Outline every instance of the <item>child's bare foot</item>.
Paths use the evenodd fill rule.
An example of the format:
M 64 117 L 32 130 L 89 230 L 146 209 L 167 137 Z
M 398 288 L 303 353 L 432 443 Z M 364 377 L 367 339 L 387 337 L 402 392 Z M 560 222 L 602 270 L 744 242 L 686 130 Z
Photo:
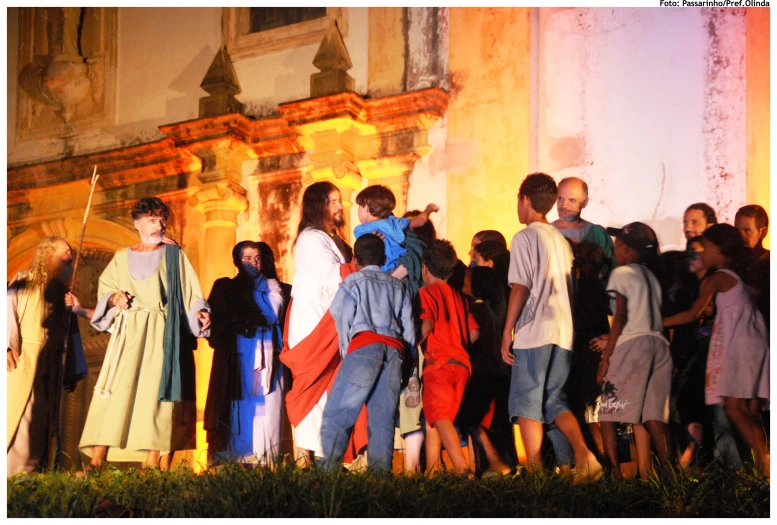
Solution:
M 570 471 L 573 475 L 573 483 L 583 483 L 598 480 L 603 474 L 603 466 L 598 462 L 593 454 L 590 454 L 588 460 L 588 464 L 578 465 Z

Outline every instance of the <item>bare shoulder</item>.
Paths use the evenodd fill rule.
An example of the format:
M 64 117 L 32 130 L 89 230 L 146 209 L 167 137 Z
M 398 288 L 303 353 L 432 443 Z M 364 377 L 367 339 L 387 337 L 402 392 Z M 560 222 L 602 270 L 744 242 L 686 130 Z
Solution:
M 720 271 L 716 271 L 709 279 L 710 283 L 715 286 L 716 291 L 723 293 L 727 292 L 737 284 L 738 279 L 732 275 L 726 272 Z

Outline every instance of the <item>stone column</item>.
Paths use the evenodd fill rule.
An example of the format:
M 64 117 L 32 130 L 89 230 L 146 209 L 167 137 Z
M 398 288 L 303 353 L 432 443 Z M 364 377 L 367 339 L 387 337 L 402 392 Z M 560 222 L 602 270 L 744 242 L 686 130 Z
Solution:
M 409 184 L 409 177 L 417 160 L 431 149 L 427 147 L 426 151 L 418 151 L 396 156 L 358 161 L 357 164 L 362 177 L 368 180 L 368 185 L 383 185 L 389 187 L 395 195 L 396 205 L 393 214 L 400 218 L 407 210 L 407 195 Z
M 204 216 L 202 247 L 198 270 L 198 274 L 205 298 L 209 295 L 215 280 L 222 277 L 235 275 L 235 270 L 230 253 L 236 242 L 236 233 L 239 215 L 249 208 L 245 189 L 240 186 L 242 175 L 239 168 L 245 156 L 231 147 L 230 143 L 226 141 L 194 152 L 202 160 L 203 172 L 198 175 L 198 179 L 203 183 L 197 192 L 193 194 L 188 203 Z M 195 353 L 197 422 L 196 426 L 197 446 L 192 463 L 193 468 L 198 472 L 207 462 L 207 444 L 203 420 L 213 356 L 213 351 L 204 339 L 198 339 L 198 348 Z

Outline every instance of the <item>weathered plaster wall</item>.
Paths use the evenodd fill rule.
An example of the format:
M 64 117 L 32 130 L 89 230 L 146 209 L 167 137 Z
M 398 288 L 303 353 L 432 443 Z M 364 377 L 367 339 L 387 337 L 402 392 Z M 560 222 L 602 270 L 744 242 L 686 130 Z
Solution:
M 9 140 L 8 163 L 14 165 L 61 158 L 66 155 L 78 155 L 152 141 L 162 137 L 157 126 L 197 118 L 199 98 L 208 94 L 198 87 L 221 44 L 221 8 L 120 8 L 118 24 L 118 71 L 117 106 L 115 126 L 79 134 L 71 137 L 15 142 L 15 119 L 9 119 Z M 16 71 L 9 61 L 9 96 L 17 90 Z M 9 40 L 9 56 L 18 54 L 18 39 Z M 17 104 L 9 98 L 9 108 Z
M 275 111 L 279 103 L 310 98 L 310 75 L 320 71 L 312 65 L 319 43 L 316 44 L 235 60 L 234 66 L 243 90 L 237 98 L 246 105 L 247 114 L 254 116 L 263 116 Z M 355 81 L 355 91 L 363 95 L 367 92 L 368 50 L 368 8 L 357 8 L 353 7 L 349 9 L 350 14 L 348 35 L 343 39 L 354 67 L 347 72 Z
M 549 8 L 540 10 L 538 167 L 558 179 L 576 175 L 588 181 L 591 201 L 583 216 L 596 223 L 617 226 L 636 220 L 647 222 L 656 230 L 663 250 L 684 248 L 681 220 L 684 209 L 693 202 L 706 201 L 716 209 L 719 220 L 732 222 L 736 209 L 746 201 L 745 54 L 746 50 L 744 9 L 641 9 Z
M 770 210 L 770 87 L 769 77 L 770 44 L 770 9 L 748 9 L 746 13 L 747 35 L 746 79 L 747 83 L 747 203 L 761 204 L 769 214 Z M 768 235 L 764 244 L 768 249 L 770 237 Z
M 440 211 L 432 215 L 430 220 L 434 225 L 439 239 L 447 237 L 446 219 L 449 213 L 447 202 L 447 173 L 448 160 L 447 143 L 448 131 L 447 117 L 435 123 L 428 131 L 428 142 L 431 147 L 429 154 L 418 160 L 409 179 L 407 210 L 423 210 L 430 201 L 440 206 Z M 458 213 L 454 209 L 453 213 Z
M 481 229 L 497 229 L 509 240 L 518 229 L 516 194 L 521 181 L 528 172 L 530 85 L 529 8 L 450 8 L 449 72 L 451 97 L 447 117 L 447 213 L 446 236 L 454 245 L 460 258 L 467 262 L 472 235 Z
M 7 107 L 7 148 L 10 160 L 10 154 L 15 143 L 17 114 L 17 109 L 16 104 L 18 84 L 13 80 L 11 72 L 17 71 L 18 67 L 18 36 L 19 8 L 15 7 L 7 7 Z
M 373 96 L 377 97 L 401 93 L 404 89 L 405 80 L 406 40 L 407 8 L 397 7 L 369 7 L 368 12 L 369 33 L 368 50 L 368 92 Z
M 12 165 L 29 163 L 117 148 L 155 140 L 161 137 L 157 126 L 198 118 L 198 99 L 207 95 L 199 86 L 222 42 L 221 22 L 222 8 L 120 8 L 118 28 L 118 84 L 116 126 L 70 137 L 28 141 L 16 144 L 16 79 L 18 8 L 9 8 L 8 57 L 8 163 Z M 234 65 L 243 91 L 237 98 L 245 104 L 248 115 L 261 116 L 276 111 L 279 103 L 308 98 L 310 94 L 310 75 L 319 71 L 311 64 L 319 44 L 314 44 L 234 61 Z M 349 33 L 345 40 L 354 67 L 348 72 L 355 80 L 355 90 L 363 95 L 367 90 L 368 21 L 366 8 L 350 8 Z

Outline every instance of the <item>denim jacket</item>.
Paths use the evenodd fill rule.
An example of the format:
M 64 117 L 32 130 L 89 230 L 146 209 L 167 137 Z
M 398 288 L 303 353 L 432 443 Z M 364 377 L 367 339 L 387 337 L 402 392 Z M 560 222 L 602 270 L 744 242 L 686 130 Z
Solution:
M 341 283 L 329 310 L 335 320 L 341 356 L 345 357 L 349 345 L 355 334 L 364 331 L 370 331 L 380 335 L 391 337 L 405 341 L 412 350 L 415 344 L 415 330 L 412 306 L 412 294 L 408 285 L 402 280 L 397 279 L 383 272 L 375 265 L 370 265 L 350 275 Z

